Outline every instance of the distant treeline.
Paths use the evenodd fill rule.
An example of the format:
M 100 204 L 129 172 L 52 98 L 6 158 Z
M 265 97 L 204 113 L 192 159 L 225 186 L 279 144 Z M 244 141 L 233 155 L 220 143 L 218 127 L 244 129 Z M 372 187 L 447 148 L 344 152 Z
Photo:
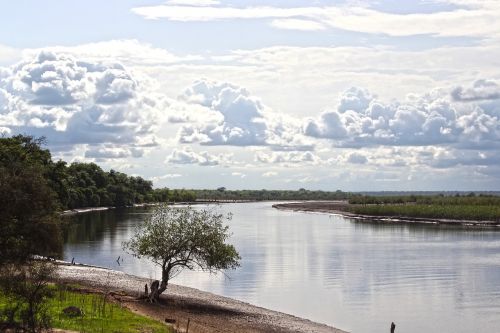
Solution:
M 311 200 L 348 200 L 352 204 L 368 205 L 411 204 L 473 206 L 499 206 L 500 196 L 485 194 L 455 194 L 423 195 L 413 194 L 387 195 L 391 192 L 380 192 L 380 195 L 368 195 L 340 191 L 313 191 L 304 189 L 294 190 L 227 190 L 226 188 L 194 190 L 161 188 L 153 190 L 153 183 L 138 176 L 131 176 L 114 170 L 106 171 L 94 163 L 83 163 L 77 162 L 69 164 L 63 161 L 53 161 L 49 150 L 43 148 L 43 139 L 20 135 L 8 138 L 0 138 L 0 167 L 7 182 L 1 185 L 5 193 L 13 193 L 14 197 L 23 195 L 20 186 L 14 187 L 13 180 L 20 179 L 28 182 L 30 175 L 27 171 L 41 175 L 60 209 L 107 206 L 122 207 L 143 203 L 166 202 L 220 201 Z M 21 168 L 27 176 L 20 176 Z
M 322 191 L 312 191 L 304 189 L 300 189 L 295 191 L 289 190 L 228 190 L 223 187 L 213 190 L 209 189 L 197 190 L 191 190 L 195 193 L 197 200 L 223 200 L 246 201 L 255 201 L 274 200 L 278 201 L 283 200 L 344 200 L 349 198 L 351 194 L 338 190 L 334 192 Z
M 70 209 L 82 207 L 90 207 L 109 206 L 120 207 L 129 206 L 136 204 L 158 202 L 181 202 L 194 201 L 196 198 L 192 191 L 182 190 L 158 189 L 153 189 L 153 183 L 138 176 L 129 176 L 125 174 L 114 170 L 104 171 L 97 165 L 93 163 L 73 163 L 69 165 L 62 161 L 51 164 L 48 175 L 49 184 L 56 192 L 62 207 Z

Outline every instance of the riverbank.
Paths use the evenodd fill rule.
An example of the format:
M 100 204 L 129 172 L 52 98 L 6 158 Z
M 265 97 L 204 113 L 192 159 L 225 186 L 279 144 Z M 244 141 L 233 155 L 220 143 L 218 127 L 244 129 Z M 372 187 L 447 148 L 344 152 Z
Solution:
M 77 208 L 69 210 L 66 210 L 61 213 L 61 216 L 64 216 L 73 215 L 86 213 L 98 211 L 104 211 L 112 209 L 116 209 L 116 207 L 110 206 L 104 206 L 100 207 L 95 207 Z M 132 206 L 127 206 L 126 208 L 146 207 L 151 206 L 157 206 L 161 204 L 159 203 L 144 203 L 140 204 L 135 204 Z
M 103 206 L 99 207 L 93 207 L 77 208 L 63 211 L 60 215 L 63 216 L 67 216 L 86 213 L 98 211 L 104 211 L 113 209 L 117 209 L 117 207 L 109 206 Z M 183 206 L 194 205 L 208 204 L 229 203 L 236 203 L 253 202 L 251 201 L 232 201 L 226 200 L 228 201 L 218 200 L 199 200 L 192 202 L 177 202 L 169 203 L 169 205 Z M 151 207 L 158 206 L 164 204 L 168 204 L 166 203 L 143 203 L 141 204 L 135 204 L 131 206 L 120 207 L 123 208 L 130 208 Z
M 372 215 L 356 214 L 349 211 L 349 207 L 353 206 L 346 201 L 303 201 L 301 202 L 274 204 L 272 207 L 277 209 L 307 212 L 311 212 L 333 214 L 337 214 L 349 218 L 361 221 L 368 220 L 373 222 L 388 223 L 414 223 L 425 224 L 465 226 L 488 228 L 500 228 L 500 221 L 494 221 L 463 220 L 453 219 L 446 219 L 426 218 L 410 217 L 404 216 Z
M 135 312 L 163 322 L 167 319 L 176 321 L 177 325 L 185 328 L 189 319 L 190 323 L 189 333 L 241 333 L 245 332 L 256 333 L 272 332 L 285 333 L 305 332 L 328 333 L 344 333 L 344 331 L 322 324 L 316 323 L 309 320 L 251 305 L 247 303 L 191 288 L 177 285 L 169 284 L 166 294 L 161 296 L 161 301 L 158 305 L 136 300 L 136 296 L 142 294 L 146 283 L 150 283 L 149 279 L 139 277 L 108 269 L 67 264 L 58 266 L 58 277 L 63 282 L 74 283 L 111 292 L 125 306 Z

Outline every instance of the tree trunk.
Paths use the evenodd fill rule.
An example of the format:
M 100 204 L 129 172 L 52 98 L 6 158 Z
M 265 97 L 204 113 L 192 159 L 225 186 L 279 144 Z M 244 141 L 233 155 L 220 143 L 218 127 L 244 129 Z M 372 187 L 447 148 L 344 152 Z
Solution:
M 163 280 L 161 282 L 157 280 L 156 280 L 151 283 L 149 296 L 148 297 L 150 302 L 154 303 L 158 303 L 160 295 L 167 289 L 168 282 L 167 282 Z
M 169 262 L 168 265 L 165 262 L 162 268 L 162 278 L 161 282 L 157 280 L 156 280 L 151 283 L 149 297 L 148 295 L 149 300 L 151 303 L 155 303 L 159 302 L 159 298 L 162 293 L 167 289 L 170 273 L 172 267 Z

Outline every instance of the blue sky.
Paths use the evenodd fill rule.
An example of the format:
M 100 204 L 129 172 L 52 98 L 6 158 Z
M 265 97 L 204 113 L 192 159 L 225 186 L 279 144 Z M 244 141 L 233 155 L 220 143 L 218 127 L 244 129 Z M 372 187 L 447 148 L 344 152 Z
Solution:
M 152 179 L 157 186 L 209 188 L 252 188 L 348 190 L 497 190 L 500 184 L 500 45 L 500 3 L 483 0 L 367 1 L 281 1 L 152 0 L 146 1 L 14 1 L 1 4 L 0 55 L 0 130 L 6 135 L 21 133 L 46 136 L 54 155 L 67 161 L 94 161 L 102 166 Z

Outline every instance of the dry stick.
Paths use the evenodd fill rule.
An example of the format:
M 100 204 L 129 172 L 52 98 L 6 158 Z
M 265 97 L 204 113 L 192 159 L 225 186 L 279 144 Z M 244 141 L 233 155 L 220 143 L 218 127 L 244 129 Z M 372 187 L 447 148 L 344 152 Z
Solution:
M 189 332 L 190 319 L 188 318 L 187 326 L 186 331 L 186 333 L 190 333 Z

